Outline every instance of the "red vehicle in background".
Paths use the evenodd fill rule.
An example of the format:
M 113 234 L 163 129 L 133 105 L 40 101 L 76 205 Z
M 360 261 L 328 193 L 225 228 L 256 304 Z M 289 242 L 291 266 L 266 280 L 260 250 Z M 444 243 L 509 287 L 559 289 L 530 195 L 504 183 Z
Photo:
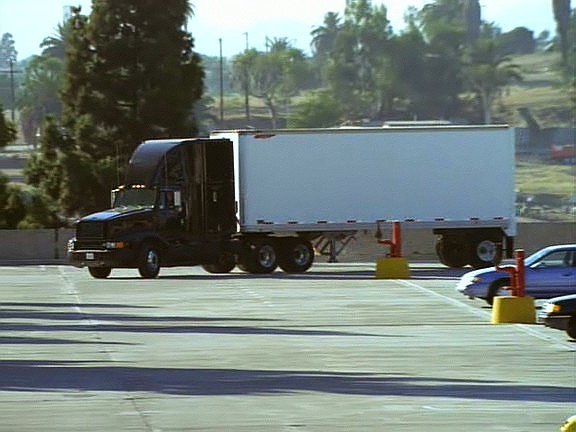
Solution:
M 552 144 L 550 148 L 551 156 L 552 160 L 561 162 L 572 161 L 576 161 L 576 147 L 574 144 L 560 145 L 556 145 Z

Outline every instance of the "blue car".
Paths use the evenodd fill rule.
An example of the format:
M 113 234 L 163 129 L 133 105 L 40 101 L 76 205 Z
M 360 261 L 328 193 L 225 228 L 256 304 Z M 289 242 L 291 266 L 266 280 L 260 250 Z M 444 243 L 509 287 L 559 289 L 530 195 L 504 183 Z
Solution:
M 538 299 L 545 299 L 572 294 L 576 294 L 576 244 L 566 244 L 547 247 L 536 252 L 525 259 L 525 295 Z M 510 285 L 510 274 L 503 272 L 499 272 L 494 268 L 471 271 L 463 275 L 457 285 L 457 290 L 472 299 L 477 298 L 485 300 L 488 304 L 492 305 L 495 296 L 511 296 L 511 291 L 507 289 Z

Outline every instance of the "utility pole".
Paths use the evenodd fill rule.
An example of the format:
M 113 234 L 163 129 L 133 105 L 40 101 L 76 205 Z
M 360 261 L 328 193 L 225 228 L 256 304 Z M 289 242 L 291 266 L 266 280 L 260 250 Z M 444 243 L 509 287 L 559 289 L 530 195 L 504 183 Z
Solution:
M 223 91 L 223 65 L 222 44 L 222 40 L 221 38 L 219 39 L 220 59 L 219 69 L 220 75 L 220 121 L 223 122 L 224 118 L 224 112 Z
M 15 56 L 11 55 L 7 58 L 8 64 L 8 69 L 0 69 L 0 73 L 5 73 L 9 75 L 10 85 L 10 95 L 11 121 L 15 124 L 16 97 L 15 94 L 16 90 L 15 75 L 17 73 L 22 73 L 22 70 L 15 70 Z
M 15 94 L 14 73 L 14 60 L 12 56 L 10 56 L 9 61 L 10 84 L 11 86 L 11 120 L 14 125 L 15 123 Z

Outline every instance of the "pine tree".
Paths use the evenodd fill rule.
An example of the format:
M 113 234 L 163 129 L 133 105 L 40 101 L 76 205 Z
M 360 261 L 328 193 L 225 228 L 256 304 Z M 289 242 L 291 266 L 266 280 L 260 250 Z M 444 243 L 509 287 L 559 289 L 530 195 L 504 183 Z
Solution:
M 199 55 L 193 52 L 193 38 L 185 30 L 185 23 L 192 10 L 186 0 L 169 0 L 161 2 L 153 0 L 104 0 L 95 3 L 91 15 L 87 20 L 77 15 L 68 56 L 68 71 L 69 79 L 64 94 L 64 102 L 67 107 L 65 120 L 70 126 L 83 117 L 88 117 L 90 123 L 103 132 L 103 142 L 87 142 L 81 138 L 79 144 L 82 149 L 100 156 L 122 156 L 125 160 L 143 139 L 152 137 L 160 131 L 166 135 L 193 135 L 197 129 L 192 115 L 194 103 L 202 97 L 203 75 Z
M 122 181 L 121 169 L 126 165 L 132 152 L 143 140 L 163 136 L 194 136 L 197 129 L 193 106 L 202 98 L 204 73 L 199 55 L 193 51 L 193 37 L 185 30 L 185 24 L 192 11 L 187 0 L 100 0 L 94 3 L 90 16 L 82 15 L 80 8 L 72 8 L 72 18 L 66 24 L 64 45 L 66 49 L 64 87 L 62 94 L 63 114 L 61 127 L 44 127 L 51 132 L 42 137 L 43 153 L 32 162 L 29 171 L 29 181 L 59 201 L 60 205 L 66 215 L 84 214 L 107 207 L 109 200 L 109 190 Z
M 16 137 L 16 130 L 13 124 L 4 117 L 4 113 L 2 105 L 0 103 L 0 149 L 11 143 L 15 141 Z

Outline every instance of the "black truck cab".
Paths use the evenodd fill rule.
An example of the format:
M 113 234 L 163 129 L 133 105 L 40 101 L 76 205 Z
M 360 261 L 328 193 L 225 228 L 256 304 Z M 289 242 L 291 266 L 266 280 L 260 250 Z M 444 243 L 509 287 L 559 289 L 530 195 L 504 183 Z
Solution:
M 125 183 L 112 192 L 112 208 L 82 218 L 76 222 L 76 237 L 70 240 L 68 248 L 69 263 L 78 267 L 88 267 L 90 274 L 97 278 L 106 278 L 113 268 L 137 268 L 142 276 L 148 278 L 156 277 L 161 266 L 166 267 L 182 265 L 205 265 L 211 271 L 228 271 L 234 267 L 233 256 L 235 244 L 233 236 L 237 231 L 236 206 L 234 192 L 234 171 L 232 143 L 226 139 L 173 139 L 145 141 L 136 149 L 129 162 Z

